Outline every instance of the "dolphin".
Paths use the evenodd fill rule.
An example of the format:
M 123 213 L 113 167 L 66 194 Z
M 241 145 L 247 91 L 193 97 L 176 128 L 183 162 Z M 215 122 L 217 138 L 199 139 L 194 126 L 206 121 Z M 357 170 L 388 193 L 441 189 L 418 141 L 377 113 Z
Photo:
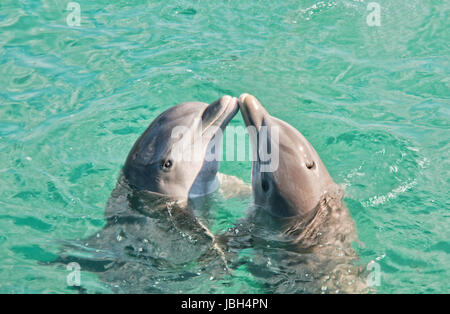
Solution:
M 291 125 L 269 114 L 255 96 L 248 94 L 242 94 L 238 101 L 241 113 L 250 135 L 250 140 L 254 148 L 254 157 L 252 163 L 252 188 L 254 200 L 254 211 L 248 219 L 255 225 L 250 228 L 253 249 L 260 248 L 260 264 L 250 263 L 249 268 L 253 268 L 262 278 L 270 278 L 270 282 L 275 283 L 271 292 L 362 292 L 365 287 L 359 277 L 360 269 L 352 267 L 357 257 L 351 243 L 357 240 L 355 224 L 342 200 L 343 195 L 342 190 L 333 180 L 317 152 L 305 137 Z M 267 167 L 267 163 L 275 163 L 276 167 Z M 262 149 L 269 147 L 270 155 Z
M 306 221 L 313 216 L 319 203 L 329 191 L 335 189 L 335 185 L 319 156 L 312 146 L 302 134 L 289 124 L 270 115 L 267 111 L 253 95 L 244 94 L 239 97 L 239 104 L 243 118 L 247 127 L 252 127 L 256 129 L 257 137 L 251 137 L 252 143 L 258 147 L 262 146 L 262 140 L 270 141 L 273 150 L 277 152 L 278 164 L 277 168 L 270 172 L 259 171 L 262 163 L 260 149 L 252 165 L 252 186 L 255 203 L 266 207 L 275 215 L 282 217 L 289 217 L 296 216 Z M 264 140 L 260 135 L 263 127 L 268 134 Z M 279 140 L 274 141 L 272 135 L 276 129 Z
M 217 176 L 219 165 L 219 156 L 222 140 L 222 132 L 238 110 L 237 99 L 230 96 L 224 96 L 210 104 L 199 102 L 186 102 L 170 108 L 157 117 L 148 128 L 136 142 L 128 155 L 123 170 L 124 176 L 129 185 L 138 190 L 144 190 L 180 199 L 205 195 L 217 190 L 219 183 Z M 211 158 L 206 158 L 207 154 Z
M 223 130 L 238 111 L 237 98 L 229 96 L 224 96 L 210 104 L 199 102 L 186 102 L 172 107 L 160 114 L 137 140 L 129 152 L 115 188 L 112 192 L 105 209 L 106 225 L 99 232 L 79 243 L 69 242 L 57 262 L 67 264 L 74 262 L 81 264 L 81 269 L 97 273 L 104 284 L 113 292 L 162 293 L 189 291 L 202 286 L 202 282 L 229 272 L 224 253 L 217 243 L 214 235 L 195 213 L 191 200 L 206 197 L 219 188 L 218 172 Z

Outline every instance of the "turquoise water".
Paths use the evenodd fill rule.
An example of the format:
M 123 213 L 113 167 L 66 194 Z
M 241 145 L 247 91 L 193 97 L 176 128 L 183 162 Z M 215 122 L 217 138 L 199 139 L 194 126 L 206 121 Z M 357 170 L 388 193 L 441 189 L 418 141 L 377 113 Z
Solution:
M 271 114 L 292 124 L 307 137 L 319 153 L 335 181 L 346 187 L 346 201 L 355 221 L 362 246 L 358 251 L 364 264 L 375 259 L 381 268 L 381 284 L 376 291 L 384 293 L 441 293 L 450 291 L 449 147 L 450 5 L 449 1 L 379 1 L 381 25 L 370 27 L 366 22 L 368 1 L 170 1 L 78 1 L 81 9 L 81 26 L 69 26 L 66 21 L 68 1 L 52 0 L 33 1 L 1 0 L 0 8 L 0 292 L 13 293 L 77 292 L 66 284 L 67 269 L 57 265 L 45 265 L 58 255 L 62 240 L 82 239 L 96 233 L 105 225 L 104 208 L 127 154 L 135 140 L 158 114 L 173 105 L 188 100 L 212 101 L 225 94 L 236 95 L 246 92 L 256 95 Z M 217 200 L 212 230 L 221 232 L 245 215 L 250 200 L 236 201 Z M 261 284 L 242 266 L 224 291 L 219 280 L 205 282 L 197 291 L 210 291 L 210 287 L 227 292 L 264 292 Z M 250 162 L 222 162 L 221 171 L 250 182 Z M 83 286 L 89 291 L 109 292 L 95 274 L 81 271 Z M 244 125 L 238 114 L 230 125 Z

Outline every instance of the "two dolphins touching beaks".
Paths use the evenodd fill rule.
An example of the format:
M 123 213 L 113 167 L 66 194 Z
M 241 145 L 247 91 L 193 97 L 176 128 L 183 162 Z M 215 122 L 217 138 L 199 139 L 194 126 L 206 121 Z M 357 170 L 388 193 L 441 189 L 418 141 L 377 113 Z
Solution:
M 286 244 L 283 251 L 278 250 L 276 256 L 271 252 L 262 250 L 260 254 L 271 261 L 272 265 L 277 262 L 279 267 L 272 271 L 267 270 L 276 282 L 277 276 L 292 277 L 295 282 L 301 282 L 302 289 L 289 289 L 286 284 L 280 284 L 272 292 L 362 292 L 365 288 L 356 269 L 350 268 L 357 256 L 351 245 L 357 240 L 354 223 L 342 200 L 342 191 L 333 181 L 315 149 L 301 133 L 288 123 L 270 115 L 257 98 L 249 94 L 242 94 L 239 98 L 224 96 L 210 104 L 198 102 L 186 102 L 170 108 L 157 117 L 135 143 L 128 156 L 123 169 L 123 180 L 132 190 L 142 191 L 176 200 L 192 199 L 216 191 L 220 185 L 219 162 L 218 158 L 205 158 L 209 154 L 217 154 L 222 142 L 223 131 L 239 110 L 247 127 L 252 127 L 255 131 L 250 140 L 256 151 L 252 164 L 251 189 L 256 210 L 254 215 L 247 219 L 254 219 L 254 223 L 266 224 L 269 216 L 272 227 L 278 228 Z M 267 158 L 260 153 L 262 147 L 271 151 L 277 150 L 277 166 L 269 171 L 263 169 L 267 164 Z M 253 243 L 264 241 L 264 236 L 249 228 Z M 196 145 L 194 158 L 180 158 L 179 153 L 192 154 L 191 146 Z M 181 128 L 190 132 L 180 132 L 174 137 L 174 128 Z M 290 257 L 293 253 L 302 255 L 294 263 Z M 202 227 L 214 240 L 214 237 L 202 223 Z M 281 266 L 289 260 L 289 265 Z M 227 248 L 219 249 L 223 253 Z
M 117 292 L 160 293 L 187 291 L 192 292 L 204 291 L 205 281 L 233 274 L 234 270 L 242 266 L 257 280 L 261 280 L 264 291 L 279 293 L 359 293 L 367 290 L 353 245 L 357 240 L 355 225 L 344 203 L 342 190 L 334 183 L 319 156 L 307 139 L 291 125 L 269 114 L 255 96 L 244 94 L 237 98 L 225 95 L 213 103 L 187 102 L 171 107 L 156 118 L 134 144 L 127 158 L 121 174 L 106 206 L 106 225 L 97 233 L 79 243 L 69 243 L 56 262 L 66 264 L 77 261 L 83 270 L 95 272 L 112 290 Z M 239 110 L 242 114 L 253 148 L 251 188 L 238 178 L 218 173 L 221 150 L 223 131 Z M 246 216 L 222 234 L 214 234 L 202 217 L 214 203 L 209 196 L 219 189 L 223 196 L 253 196 L 254 206 L 250 206 Z M 250 248 L 252 258 L 248 260 L 244 252 Z
M 182 199 L 205 195 L 217 190 L 219 183 L 217 177 L 219 166 L 219 158 L 205 159 L 206 155 L 211 153 L 211 149 L 220 150 L 222 132 L 240 108 L 246 127 L 253 127 L 257 133 L 249 138 L 257 151 L 252 166 L 252 188 L 255 204 L 262 206 L 278 217 L 296 217 L 309 221 L 314 215 L 320 202 L 326 199 L 327 193 L 334 193 L 337 188 L 316 151 L 304 136 L 289 124 L 270 115 L 257 99 L 249 94 L 243 94 L 237 99 L 230 96 L 224 96 L 212 103 L 188 102 L 172 107 L 156 118 L 137 141 L 128 156 L 123 171 L 125 179 L 132 188 L 160 194 L 177 199 Z M 262 146 L 272 151 L 277 150 L 277 165 L 270 171 L 260 169 L 268 163 L 260 154 Z M 186 127 L 194 132 L 186 132 L 174 137 L 174 128 Z M 180 158 L 180 153 L 198 154 L 191 158 Z M 189 148 L 195 143 L 197 148 L 193 151 Z M 271 136 L 276 129 L 277 136 Z M 266 134 L 261 135 L 263 127 Z

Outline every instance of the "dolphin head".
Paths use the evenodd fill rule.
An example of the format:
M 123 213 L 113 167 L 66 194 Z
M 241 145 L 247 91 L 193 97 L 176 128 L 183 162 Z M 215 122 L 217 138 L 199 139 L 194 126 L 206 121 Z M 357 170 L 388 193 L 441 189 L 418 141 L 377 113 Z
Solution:
M 252 188 L 256 205 L 260 205 L 269 210 L 273 215 L 284 218 L 291 217 L 298 217 L 303 220 L 310 219 L 314 214 L 323 196 L 333 184 L 331 177 L 314 148 L 300 132 L 287 123 L 270 115 L 267 111 L 253 95 L 244 94 L 239 97 L 239 106 L 246 125 L 251 135 L 250 129 L 253 128 L 255 136 L 250 136 L 253 147 L 257 149 L 257 153 L 252 165 Z M 270 147 L 272 159 L 277 158 L 277 167 L 263 171 L 263 161 L 261 157 L 261 150 L 263 146 Z M 267 136 L 262 136 L 263 131 L 267 132 Z
M 175 198 L 184 198 L 206 194 L 216 189 L 218 184 L 216 177 L 219 165 L 217 156 L 220 152 L 222 141 L 222 132 L 229 122 L 238 111 L 237 99 L 230 96 L 224 96 L 210 104 L 198 102 L 186 102 L 170 108 L 158 116 L 136 142 L 128 155 L 123 169 L 123 173 L 128 184 L 135 189 L 148 191 Z

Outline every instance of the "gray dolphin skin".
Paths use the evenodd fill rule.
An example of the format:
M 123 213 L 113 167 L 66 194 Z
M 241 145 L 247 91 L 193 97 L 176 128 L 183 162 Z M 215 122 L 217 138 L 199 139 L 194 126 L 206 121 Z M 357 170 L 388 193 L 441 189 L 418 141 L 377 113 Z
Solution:
M 221 147 L 223 130 L 238 111 L 237 99 L 230 96 L 224 96 L 210 104 L 199 102 L 186 102 L 170 108 L 155 119 L 148 128 L 136 142 L 129 154 L 123 169 L 124 176 L 129 185 L 138 190 L 144 190 L 180 199 L 185 199 L 191 196 L 201 196 L 212 192 L 218 188 L 218 181 L 216 176 L 219 166 L 217 158 L 205 159 L 206 154 L 215 154 Z M 190 156 L 175 156 L 175 150 L 187 155 L 191 153 L 194 143 L 196 143 L 194 155 Z M 191 132 L 182 132 L 177 136 L 173 136 L 174 129 L 183 127 Z
M 310 219 L 314 214 L 320 201 L 328 191 L 333 191 L 336 187 L 327 170 L 316 151 L 304 136 L 292 126 L 285 122 L 270 115 L 257 99 L 253 95 L 244 94 L 239 97 L 239 104 L 241 112 L 247 127 L 252 126 L 259 132 L 262 127 L 266 127 L 268 133 L 267 142 L 271 140 L 271 133 L 277 128 L 279 140 L 271 145 L 273 149 L 278 149 L 278 167 L 272 172 L 259 172 L 261 160 L 259 153 L 252 166 L 252 185 L 255 203 L 269 208 L 274 215 L 285 217 L 296 216 L 306 220 Z M 257 136 L 255 145 L 260 146 L 261 137 Z
M 203 206 L 202 201 L 208 201 L 208 197 L 199 198 L 218 189 L 217 173 L 220 163 L 215 157 L 222 144 L 222 131 L 238 111 L 237 99 L 230 96 L 224 96 L 210 104 L 199 102 L 188 102 L 173 106 L 158 116 L 136 142 L 129 153 L 121 174 L 105 208 L 106 225 L 91 237 L 65 245 L 57 261 L 66 265 L 72 262 L 80 264 L 82 269 L 96 273 L 109 291 L 126 293 L 170 293 L 190 290 L 194 287 L 200 287 L 202 282 L 227 274 L 229 270 L 224 253 L 219 247 L 214 236 L 200 217 L 195 214 L 196 206 Z M 177 128 L 182 131 L 173 133 Z
M 270 115 L 254 96 L 244 93 L 238 99 L 226 95 L 212 103 L 188 102 L 173 106 L 158 116 L 138 139 L 129 153 L 115 188 L 112 192 L 105 209 L 106 225 L 89 238 L 67 244 L 56 262 L 66 264 L 76 261 L 84 270 L 96 273 L 109 292 L 156 293 L 193 292 L 207 280 L 233 274 L 233 270 L 244 263 L 255 280 L 259 280 L 267 293 L 364 293 L 367 287 L 361 279 L 361 270 L 356 264 L 358 257 L 352 245 L 357 241 L 355 225 L 343 201 L 342 190 L 333 181 L 318 154 L 304 136 L 289 124 Z M 220 153 L 223 131 L 240 108 L 246 126 L 256 130 L 249 135 L 257 156 L 252 162 L 252 192 L 255 206 L 251 206 L 248 215 L 223 234 L 212 234 L 200 213 L 208 211 L 216 194 L 208 195 L 218 188 L 219 159 L 213 157 Z M 252 253 L 251 259 L 240 252 L 250 248 Z M 268 148 L 272 159 L 268 161 L 262 148 Z M 238 181 L 229 179 L 232 186 L 242 188 Z M 265 167 L 276 159 L 276 167 Z
M 250 135 L 250 139 L 257 153 L 252 165 L 252 187 L 255 206 L 247 218 L 253 225 L 250 229 L 251 245 L 255 252 L 255 256 L 249 267 L 256 277 L 263 273 L 263 281 L 270 277 L 270 292 L 279 293 L 360 293 L 367 292 L 365 280 L 361 275 L 363 269 L 356 265 L 358 257 L 352 245 L 357 241 L 355 224 L 343 201 L 342 189 L 334 183 L 321 159 L 313 147 L 301 133 L 289 124 L 270 115 L 256 98 L 249 94 L 242 94 L 238 101 L 241 113 L 247 127 L 256 129 L 255 136 Z M 260 155 L 262 146 L 270 147 L 271 152 L 278 156 L 278 166 L 271 171 L 261 171 L 264 161 Z M 264 127 L 268 136 L 261 136 Z M 278 136 L 274 136 L 274 131 L 278 131 Z

